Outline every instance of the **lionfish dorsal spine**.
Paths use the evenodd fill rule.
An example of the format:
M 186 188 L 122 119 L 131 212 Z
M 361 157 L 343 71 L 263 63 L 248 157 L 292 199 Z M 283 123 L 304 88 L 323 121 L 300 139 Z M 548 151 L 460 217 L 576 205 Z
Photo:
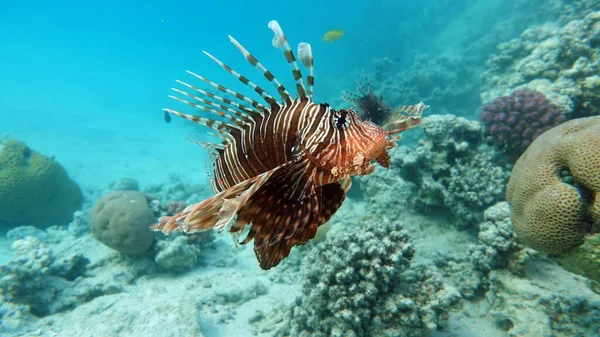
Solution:
M 201 89 L 186 82 L 180 80 L 176 80 L 176 82 L 185 86 L 197 92 L 205 97 L 205 98 L 200 97 L 186 93 L 181 90 L 174 88 L 172 90 L 185 95 L 205 104 L 220 108 L 231 112 L 238 117 L 246 121 L 252 121 L 247 117 L 256 115 L 258 113 L 256 111 L 245 105 L 220 96 L 214 94 Z M 217 104 L 206 99 L 207 98 L 211 98 L 219 101 L 225 105 Z
M 254 67 L 263 73 L 263 75 L 267 80 L 273 84 L 282 99 L 282 103 L 291 103 L 291 95 L 287 90 L 281 83 L 265 66 L 260 63 L 256 57 L 252 54 L 236 40 L 231 36 L 229 35 L 230 42 L 238 49 L 249 63 Z
M 271 107 L 278 104 L 276 100 L 266 91 L 262 88 L 251 81 L 246 77 L 242 75 L 206 51 L 202 52 L 215 62 L 225 70 L 237 78 L 241 82 L 246 85 L 250 87 L 262 97 Z
M 268 108 L 255 100 L 244 95 L 240 93 L 227 88 L 214 82 L 209 80 L 206 78 L 191 71 L 187 70 L 186 72 L 191 75 L 199 79 L 213 87 L 222 92 L 233 96 L 240 100 L 248 103 L 252 105 L 257 111 L 253 111 L 254 115 L 256 113 L 262 115 L 262 111 L 266 110 Z M 226 100 L 226 99 L 220 96 L 215 95 L 214 97 Z
M 179 112 L 171 109 L 166 108 L 162 110 L 174 115 L 175 115 L 193 122 L 197 124 L 202 125 L 218 132 L 218 137 L 224 140 L 228 140 L 232 139 L 231 134 L 232 129 L 243 130 L 239 126 L 232 124 L 211 119 L 188 114 Z M 181 99 L 173 96 L 169 96 L 169 97 L 182 102 L 187 103 L 187 101 Z M 211 110 L 208 108 L 199 106 L 198 108 L 207 111 Z
M 282 50 L 286 59 L 292 70 L 292 74 L 296 84 L 298 99 L 307 99 L 306 89 L 304 85 L 303 80 L 302 74 L 298 65 L 296 59 L 284 33 L 279 24 L 276 20 L 269 21 L 268 27 L 273 31 L 274 35 L 272 42 L 273 46 L 277 48 Z
M 307 84 L 308 88 L 307 95 L 310 99 L 312 96 L 314 84 L 314 61 L 311 45 L 305 42 L 301 42 L 298 46 L 298 57 L 302 63 L 304 67 L 308 70 L 309 73 L 306 79 Z
M 252 121 L 238 111 L 230 108 L 224 105 L 219 104 L 202 98 L 191 94 L 176 88 L 170 88 L 174 91 L 190 98 L 201 103 L 201 104 L 196 103 L 171 95 L 168 97 L 176 100 L 198 109 L 200 109 L 214 114 L 228 119 L 236 125 L 240 126 L 244 126 L 248 125 Z M 234 115 L 227 114 L 225 111 L 232 113 Z M 218 108 L 222 110 L 214 109 Z

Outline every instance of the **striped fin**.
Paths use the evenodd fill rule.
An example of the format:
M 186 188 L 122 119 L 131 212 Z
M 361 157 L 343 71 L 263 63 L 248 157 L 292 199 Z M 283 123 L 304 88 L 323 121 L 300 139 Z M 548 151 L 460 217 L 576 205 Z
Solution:
M 273 20 L 269 22 L 268 27 L 274 32 L 274 37 L 272 42 L 273 46 L 279 49 L 283 50 L 286 59 L 288 63 L 292 69 L 292 74 L 294 79 L 296 83 L 297 94 L 299 99 L 306 99 L 307 97 L 302 75 L 297 63 L 293 52 L 282 29 L 277 21 Z
M 242 130 L 239 126 L 211 119 L 205 118 L 183 113 L 170 109 L 162 109 L 171 114 L 176 115 L 183 118 L 204 126 L 216 131 L 220 134 L 217 136 L 224 139 L 231 137 L 229 133 L 233 129 Z M 199 108 L 205 110 L 211 110 L 207 108 L 201 107 Z
M 211 108 L 208 106 L 214 106 L 235 114 L 239 112 L 222 105 L 217 104 L 212 102 L 190 94 L 176 88 L 172 88 L 172 90 L 200 102 L 206 106 L 188 101 L 172 95 L 169 95 L 168 97 L 193 107 L 199 109 L 209 112 L 228 119 L 234 123 L 239 126 L 244 126 L 248 124 L 251 120 L 247 119 L 241 119 L 228 114 L 223 111 Z
M 172 89 L 177 91 L 187 96 L 203 102 L 207 104 L 225 109 L 233 113 L 238 117 L 242 119 L 247 120 L 248 115 L 251 116 L 255 116 L 259 114 L 254 110 L 247 106 L 242 104 L 212 93 L 208 92 L 197 87 L 187 83 L 180 80 L 176 80 L 176 82 L 185 86 L 197 92 L 201 95 L 201 98 L 187 93 L 182 92 L 176 89 Z M 220 105 L 215 105 L 215 103 L 206 99 L 208 98 L 214 99 L 226 104 L 226 106 Z M 230 110 L 231 106 L 232 107 L 238 110 Z
M 352 180 L 350 176 L 347 176 L 345 177 L 339 181 L 340 184 L 345 193 L 349 193 L 348 192 L 351 188 L 352 184 Z
M 253 178 L 246 180 L 223 191 L 210 198 L 199 203 L 188 206 L 181 212 L 173 216 L 165 216 L 160 218 L 158 223 L 151 226 L 150 228 L 155 231 L 162 231 L 165 235 L 174 230 L 180 230 L 186 233 L 192 233 L 216 228 L 219 232 L 224 230 L 227 226 L 234 218 L 235 214 L 234 210 L 243 205 L 271 176 L 278 169 L 275 168 Z
M 421 124 L 421 116 L 424 110 L 428 109 L 430 105 L 425 105 L 422 101 L 415 105 L 399 106 L 393 109 L 393 110 L 383 127 L 388 135 L 393 135 L 399 133 L 419 125 Z
M 263 89 L 251 81 L 247 78 L 243 76 L 221 61 L 209 53 L 205 51 L 202 52 L 206 55 L 219 65 L 225 70 L 237 78 L 241 82 L 246 85 L 250 87 L 262 97 L 269 105 L 269 106 L 273 106 L 278 104 L 276 100 Z
M 214 87 L 220 91 L 234 96 L 239 99 L 246 102 L 251 104 L 253 107 L 259 111 L 263 111 L 267 109 L 265 106 L 254 100 L 242 94 L 227 88 L 209 80 L 204 77 L 197 74 L 188 70 L 186 72 L 197 78 Z
M 309 74 L 306 79 L 308 88 L 307 96 L 310 98 L 312 97 L 314 84 L 314 59 L 312 53 L 312 49 L 309 43 L 301 42 L 298 46 L 298 57 L 302 63 L 304 67 L 308 70 Z
M 393 110 L 394 113 L 399 113 L 406 114 L 412 116 L 416 116 L 420 117 L 423 111 L 430 107 L 430 106 L 425 104 L 422 101 L 415 105 L 407 105 L 395 107 Z
M 274 85 L 282 99 L 282 103 L 291 103 L 291 95 L 287 90 L 268 69 L 261 64 L 255 57 L 236 40 L 231 36 L 229 36 L 230 41 L 243 55 L 250 64 L 254 67 L 261 71 L 266 79 Z

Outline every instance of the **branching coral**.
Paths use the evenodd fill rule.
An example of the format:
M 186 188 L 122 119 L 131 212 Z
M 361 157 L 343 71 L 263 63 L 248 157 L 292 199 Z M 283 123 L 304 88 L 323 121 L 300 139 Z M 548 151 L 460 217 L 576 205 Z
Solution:
M 342 236 L 326 241 L 311 251 L 302 263 L 305 269 L 303 295 L 292 310 L 291 327 L 293 336 L 425 336 L 427 332 L 443 326 L 443 322 L 447 317 L 447 309 L 461 297 L 453 289 L 444 285 L 439 274 L 419 268 L 410 269 L 410 261 L 414 252 L 407 235 L 399 224 L 379 224 L 373 223 Z
M 511 95 L 499 97 L 484 106 L 479 119 L 485 124 L 485 134 L 490 142 L 497 148 L 512 156 L 518 157 L 529 145 L 533 140 L 547 130 L 563 122 L 565 118 L 558 108 L 540 92 L 528 90 L 516 90 Z
M 413 208 L 430 210 L 435 208 L 450 212 L 458 226 L 470 225 L 475 226 L 482 220 L 483 212 L 486 208 L 503 199 L 504 187 L 509 175 L 503 164 L 496 162 L 493 151 L 489 146 L 482 144 L 481 123 L 449 115 L 432 115 L 423 119 L 422 127 L 426 136 L 416 148 L 401 147 L 392 153 L 392 159 L 395 163 L 392 167 L 393 173 L 376 171 L 368 180 L 360 180 L 366 192 L 388 190 L 394 187 L 397 183 L 385 186 L 386 179 L 377 179 L 392 174 L 398 174 L 406 181 L 413 184 L 414 190 L 409 194 Z M 396 192 L 389 197 L 397 196 Z

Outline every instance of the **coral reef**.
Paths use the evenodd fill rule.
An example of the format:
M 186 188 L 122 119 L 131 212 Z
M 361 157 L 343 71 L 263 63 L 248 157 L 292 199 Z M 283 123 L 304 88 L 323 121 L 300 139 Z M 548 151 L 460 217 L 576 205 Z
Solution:
M 534 337 L 545 336 L 549 337 L 596 336 L 600 333 L 600 303 L 594 295 L 585 285 L 584 281 L 576 278 L 556 266 L 538 262 L 535 268 L 531 270 L 527 279 L 517 278 L 503 270 L 493 271 L 490 280 L 491 287 L 486 296 L 486 300 L 489 305 L 488 314 L 494 318 L 495 323 L 502 326 L 509 337 Z
M 0 226 L 30 225 L 44 227 L 61 224 L 67 224 L 72 218 L 73 212 L 81 208 L 82 196 L 80 188 L 68 175 L 64 168 L 52 158 L 47 157 L 31 149 L 21 142 L 14 139 L 8 139 L 0 143 Z
M 485 105 L 479 118 L 485 125 L 485 135 L 490 143 L 507 154 L 516 158 L 521 155 L 533 140 L 547 130 L 563 122 L 565 118 L 558 108 L 540 92 L 528 90 L 516 90 L 511 95 L 498 97 L 491 102 Z
M 108 188 L 109 190 L 120 191 L 139 191 L 140 187 L 138 182 L 135 179 L 131 178 L 121 178 L 109 184 Z
M 157 241 L 157 246 L 158 252 L 155 257 L 155 261 L 162 269 L 178 272 L 189 270 L 198 265 L 201 250 L 197 245 L 189 244 L 187 236 L 177 236 L 176 238 Z
M 574 248 L 564 253 L 553 256 L 552 257 L 556 262 L 568 271 L 584 276 L 597 282 L 600 282 L 600 234 L 596 234 L 586 239 L 583 245 Z
M 292 336 L 386 336 L 390 335 L 417 336 L 425 336 L 427 332 L 443 327 L 448 315 L 447 311 L 460 297 L 453 289 L 444 285 L 438 274 L 421 268 L 410 268 L 410 261 L 414 252 L 407 235 L 399 224 L 377 224 L 373 223 L 345 235 L 323 242 L 321 246 L 311 251 L 302 263 L 304 271 L 303 295 L 292 308 L 290 323 Z
M 173 205 L 179 208 L 181 204 L 192 205 L 210 197 L 212 191 L 209 185 L 188 185 L 182 181 L 180 176 L 176 175 L 172 175 L 169 182 L 162 184 L 152 184 L 143 189 L 143 192 L 151 196 L 151 199 L 156 199 L 159 211 L 162 212 L 168 212 L 173 202 L 174 202 L 180 205 Z
M 153 242 L 153 235 L 149 227 L 155 220 L 154 214 L 150 208 L 148 197 L 143 193 L 132 191 L 116 191 L 109 193 L 96 202 L 90 213 L 90 226 L 93 236 L 107 246 L 120 252 L 127 254 L 141 254 L 148 250 Z
M 515 276 L 522 277 L 526 276 L 526 265 L 534 252 L 524 247 L 516 242 L 513 228 L 510 218 L 510 205 L 506 202 L 499 202 L 485 210 L 483 220 L 479 225 L 478 244 L 470 244 L 464 254 L 448 253 L 438 253 L 434 260 L 435 264 L 445 276 L 459 291 L 465 299 L 475 299 L 490 288 L 489 275 L 494 270 L 507 270 Z
M 513 169 L 507 188 L 507 197 L 512 209 L 511 217 L 520 241 L 539 251 L 553 253 L 560 253 L 582 244 L 600 222 L 600 116 L 571 120 L 549 130 L 536 139 L 519 159 Z
M 508 94 L 516 89 L 528 89 L 540 91 L 554 103 L 569 118 L 574 118 L 595 115 L 600 107 L 600 79 L 597 74 L 600 68 L 600 60 L 597 55 L 597 45 L 600 40 L 600 12 L 591 12 L 583 18 L 573 20 L 561 26 L 554 24 L 546 24 L 532 27 L 524 31 L 520 37 L 498 45 L 498 53 L 489 57 L 486 63 L 486 70 L 482 76 L 481 102 L 486 103 L 497 97 Z
M 509 175 L 503 163 L 497 163 L 493 150 L 482 142 L 481 127 L 480 123 L 451 115 L 432 115 L 424 118 L 422 125 L 425 136 L 414 149 L 402 146 L 391 152 L 392 164 L 389 172 L 378 170 L 367 179 L 363 178 L 359 180 L 367 198 L 373 199 L 377 194 L 383 194 L 397 203 L 399 197 L 406 196 L 412 209 L 430 211 L 436 209 L 452 215 L 457 226 L 476 226 L 482 219 L 484 209 L 503 199 L 504 187 Z M 398 175 L 413 186 L 412 190 L 403 187 L 401 182 L 394 181 Z M 399 208 L 391 203 L 380 214 L 388 214 Z M 388 191 L 391 189 L 402 189 L 403 191 Z M 391 219 L 396 218 L 390 214 Z
M 479 244 L 469 249 L 469 253 L 472 262 L 477 270 L 488 272 L 495 269 L 507 269 L 515 275 L 521 276 L 525 276 L 525 267 L 528 260 L 532 255 L 532 252 L 521 245 L 515 240 L 515 235 L 510 216 L 510 207 L 508 202 L 501 202 L 488 208 L 484 213 L 484 221 L 480 223 L 478 236 L 479 240 Z
M 86 267 L 90 261 L 80 254 L 74 253 L 60 257 L 49 248 L 41 241 L 31 235 L 22 239 L 14 241 L 12 246 L 15 259 L 7 265 L 0 266 L 0 291 L 1 301 L 13 305 L 18 304 L 17 309 L 38 317 L 42 317 L 59 312 L 70 310 L 81 304 L 89 301 L 96 297 L 121 291 L 118 285 L 99 283 L 86 278 Z

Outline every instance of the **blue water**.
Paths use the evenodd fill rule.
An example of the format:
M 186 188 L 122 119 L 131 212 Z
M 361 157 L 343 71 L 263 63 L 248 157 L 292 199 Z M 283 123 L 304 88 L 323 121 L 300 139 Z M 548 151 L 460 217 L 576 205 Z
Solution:
M 67 1 L 2 0 L 0 4 L 0 142 L 5 134 L 23 141 L 34 150 L 55 158 L 82 188 L 86 197 L 99 197 L 111 182 L 124 177 L 136 178 L 143 189 L 153 184 L 164 184 L 160 192 L 172 198 L 169 183 L 180 180 L 185 186 L 208 183 L 210 158 L 194 141 L 206 139 L 205 129 L 174 116 L 170 123 L 165 123 L 162 108 L 188 109 L 168 98 L 176 79 L 199 83 L 184 72 L 190 70 L 234 90 L 250 95 L 254 94 L 203 54 L 206 50 L 259 85 L 274 92 L 268 82 L 246 61 L 229 41 L 228 33 L 242 44 L 289 89 L 294 87 L 291 72 L 281 52 L 271 45 L 273 34 L 266 24 L 273 19 L 279 21 L 294 51 L 299 42 L 310 42 L 314 54 L 316 78 L 314 100 L 338 106 L 350 106 L 340 98 L 343 91 L 354 91 L 364 69 L 377 88 L 393 96 L 393 89 L 378 86 L 403 71 L 428 69 L 414 68 L 418 55 L 457 57 L 465 72 L 455 71 L 455 63 L 443 64 L 455 81 L 436 72 L 434 78 L 414 76 L 419 86 L 437 88 L 439 100 L 426 113 L 452 113 L 475 120 L 481 108 L 480 95 L 481 75 L 488 57 L 495 52 L 497 44 L 519 36 L 525 28 L 546 21 L 550 0 L 533 0 L 527 3 L 520 0 L 366 0 L 298 1 L 270 0 L 194 1 L 172 0 L 141 1 L 91 0 Z M 286 284 L 288 275 L 266 274 L 259 270 L 250 246 L 228 250 L 230 238 L 226 236 L 217 246 L 200 250 L 213 254 L 181 279 L 186 289 L 194 289 L 199 281 L 203 292 L 217 295 L 221 280 L 237 282 L 238 271 L 255 282 L 264 283 L 269 290 L 240 300 L 239 316 L 229 319 L 242 327 L 223 323 L 237 299 L 208 313 L 198 309 L 205 336 L 231 336 L 232 331 L 240 331 L 240 336 L 251 336 L 247 322 L 256 306 L 264 309 L 281 298 L 289 299 L 300 293 L 300 283 Z M 414 223 L 407 222 L 417 248 L 415 260 L 430 263 L 433 254 L 465 250 L 468 245 L 477 243 L 477 227 L 457 229 L 444 218 L 447 214 L 419 214 Z M 492 337 L 507 336 L 478 304 L 465 301 L 466 314 L 452 316 L 450 332 L 434 332 L 432 336 L 456 337 L 477 336 L 480 331 L 493 331 Z M 171 305 L 181 299 L 206 304 L 207 298 L 197 299 L 181 291 L 178 276 L 157 272 L 150 277 L 136 269 L 130 280 L 119 282 L 132 291 L 140 281 L 143 296 L 151 299 L 177 287 Z M 89 258 L 100 263 L 89 268 L 107 268 L 125 280 L 129 274 L 132 261 L 99 244 L 87 233 L 71 240 L 90 245 Z M 572 284 L 587 283 L 544 259 L 536 268 L 558 271 L 560 277 L 553 281 L 570 280 L 560 291 L 564 295 Z M 402 144 L 415 149 L 424 132 L 410 130 Z M 334 29 L 344 29 L 344 37 L 332 43 L 323 42 L 323 34 Z M 4 263 L 10 259 L 9 239 L 0 238 L 0 261 Z M 377 63 L 386 57 L 390 61 L 385 80 L 377 79 Z M 144 303 L 150 313 L 162 310 L 162 303 Z M 386 204 L 391 196 L 381 196 L 379 209 L 393 213 Z M 522 288 L 512 283 L 507 289 L 513 294 L 532 285 L 528 283 Z M 403 101 L 403 97 L 393 97 L 394 104 L 415 104 L 419 101 Z M 379 220 L 379 214 L 373 215 L 367 210 L 360 218 Z M 554 285 L 537 280 L 540 289 L 551 290 Z M 473 87 L 463 96 L 451 94 L 463 90 L 462 84 Z M 232 287 L 236 295 L 257 289 Z M 53 241 L 50 245 L 61 254 L 67 249 Z M 409 206 L 399 206 L 395 214 L 403 217 Z M 512 276 L 500 275 L 508 280 L 526 281 Z M 581 286 L 578 291 L 591 293 L 587 286 Z M 357 181 L 355 195 L 363 193 Z M 154 257 L 144 256 L 154 266 Z M 85 200 L 87 208 L 96 200 Z M 0 302 L 0 324 L 3 312 Z M 295 256 L 296 269 L 300 258 Z
M 149 168 L 130 167 L 123 159 L 150 154 L 158 159 L 154 163 L 158 179 L 165 170 L 180 174 L 204 168 L 196 165 L 203 152 L 183 140 L 191 127 L 177 120 L 170 125 L 164 125 L 160 109 L 172 105 L 167 96 L 175 78 L 187 79 L 184 70 L 189 69 L 234 88 L 240 85 L 200 52 L 206 49 L 241 72 L 253 76 L 257 75 L 228 41 L 227 34 L 231 34 L 251 51 L 285 83 L 291 83 L 291 77 L 281 54 L 270 45 L 271 32 L 266 26 L 269 20 L 278 19 L 294 46 L 303 40 L 312 43 L 315 56 L 317 83 L 316 99 L 323 100 L 339 96 L 342 89 L 353 89 L 353 82 L 344 88 L 331 80 L 337 76 L 369 67 L 372 58 L 386 53 L 392 44 L 390 38 L 402 40 L 402 36 L 388 26 L 385 22 L 395 22 L 403 16 L 401 3 L 357 1 L 302 2 L 268 1 L 205 2 L 201 1 L 112 1 L 3 1 L 0 12 L 0 131 L 25 141 L 32 147 L 43 153 L 56 156 L 78 180 L 84 180 L 85 185 L 102 186 L 111 180 L 97 166 L 110 167 L 112 174 L 133 175 Z M 336 43 L 328 44 L 320 40 L 325 31 L 338 28 L 346 29 L 346 36 Z M 186 171 L 171 163 L 181 160 L 189 153 Z M 90 155 L 92 150 L 95 165 L 76 159 Z M 398 12 L 392 16 L 389 7 Z

